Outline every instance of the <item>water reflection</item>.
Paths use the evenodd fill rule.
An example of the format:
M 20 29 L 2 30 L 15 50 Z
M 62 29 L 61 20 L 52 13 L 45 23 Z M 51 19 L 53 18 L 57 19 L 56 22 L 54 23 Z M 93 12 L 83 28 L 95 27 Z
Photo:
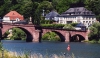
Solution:
M 66 56 L 71 55 L 72 55 L 72 52 L 74 54 L 76 58 L 100 58 L 100 54 L 99 50 L 100 48 L 100 44 L 92 44 L 86 43 L 74 42 L 76 43 L 72 42 L 71 43 L 59 42 L 46 42 L 36 43 L 32 42 L 18 41 L 2 41 L 3 43 L 3 47 L 8 50 L 11 51 L 15 51 L 19 53 L 22 52 L 28 52 L 35 53 L 39 53 L 43 55 L 47 54 L 50 55 L 54 54 L 61 55 L 65 53 Z M 67 51 L 67 45 L 70 44 L 70 51 Z

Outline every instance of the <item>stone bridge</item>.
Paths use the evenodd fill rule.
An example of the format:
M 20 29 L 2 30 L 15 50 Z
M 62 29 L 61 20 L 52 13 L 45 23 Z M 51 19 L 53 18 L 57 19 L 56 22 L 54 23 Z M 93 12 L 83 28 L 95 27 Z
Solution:
M 71 30 L 58 29 L 44 28 L 37 28 L 35 25 L 31 24 L 2 24 L 4 23 L 0 24 L 1 28 L 0 26 L 0 37 L 1 41 L 3 39 L 2 36 L 3 34 L 4 36 L 4 33 L 10 29 L 15 27 L 18 28 L 22 29 L 26 34 L 27 35 L 26 38 L 27 36 L 26 41 L 33 42 L 41 42 L 41 37 L 48 32 L 54 32 L 60 37 L 62 42 L 68 42 L 76 40 L 80 41 L 84 40 L 88 40 L 88 35 L 87 31 L 83 31 Z
M 62 42 L 64 41 L 67 42 L 78 40 L 80 42 L 84 40 L 88 40 L 88 32 L 86 31 L 76 30 L 72 30 L 60 29 L 46 29 L 48 28 L 44 29 L 45 28 L 42 29 L 43 33 L 42 31 L 42 36 L 48 32 L 54 32 L 60 37 Z

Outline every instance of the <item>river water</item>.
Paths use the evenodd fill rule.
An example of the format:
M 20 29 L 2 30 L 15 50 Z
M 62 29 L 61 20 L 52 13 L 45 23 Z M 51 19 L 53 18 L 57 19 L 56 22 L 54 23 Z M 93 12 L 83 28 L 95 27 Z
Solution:
M 88 43 L 76 42 L 64 43 L 66 42 L 43 42 L 39 43 L 29 42 L 21 41 L 17 41 L 5 40 L 7 41 L 2 41 L 3 45 L 4 48 L 9 51 L 14 51 L 15 53 L 15 51 L 19 53 L 30 51 L 32 53 L 39 53 L 43 55 L 48 54 L 49 55 L 54 54 L 61 55 L 59 54 L 64 54 L 65 53 L 70 55 L 75 54 L 73 55 L 77 58 L 100 58 L 100 44 L 92 44 Z M 71 49 L 70 51 L 67 51 L 67 47 L 68 43 L 70 45 Z

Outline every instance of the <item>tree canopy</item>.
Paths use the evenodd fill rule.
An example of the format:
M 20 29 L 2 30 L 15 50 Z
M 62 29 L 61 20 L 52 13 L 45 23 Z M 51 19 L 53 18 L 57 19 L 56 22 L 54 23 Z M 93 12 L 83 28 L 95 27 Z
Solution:
M 33 21 L 35 21 L 35 23 L 39 21 L 40 21 L 41 17 L 42 12 L 43 14 L 43 8 L 45 10 L 45 12 L 44 10 L 45 14 L 51 11 L 51 10 L 55 10 L 60 14 L 64 12 L 70 8 L 71 7 L 86 7 L 88 10 L 93 11 L 99 21 L 100 21 L 99 18 L 100 20 L 100 13 L 99 8 L 100 10 L 99 4 L 100 6 L 100 0 L 0 0 L 0 17 L 3 18 L 3 16 L 7 13 L 12 10 L 14 10 L 18 12 L 24 16 L 26 20 L 27 19 L 31 16 L 33 19 Z
M 93 24 L 90 28 L 89 39 L 92 40 L 98 40 L 96 41 L 100 40 L 100 34 L 99 36 L 100 32 L 100 23 L 98 22 L 97 24 L 97 22 Z

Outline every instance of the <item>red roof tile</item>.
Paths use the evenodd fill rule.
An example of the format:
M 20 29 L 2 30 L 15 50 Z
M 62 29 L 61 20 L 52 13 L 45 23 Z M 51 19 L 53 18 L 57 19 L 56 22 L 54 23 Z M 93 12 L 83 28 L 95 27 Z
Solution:
M 19 18 L 20 20 L 24 20 L 24 17 L 17 12 L 15 11 L 10 11 L 10 12 L 5 15 L 5 16 L 10 17 L 10 20 L 16 20 L 16 18 Z

